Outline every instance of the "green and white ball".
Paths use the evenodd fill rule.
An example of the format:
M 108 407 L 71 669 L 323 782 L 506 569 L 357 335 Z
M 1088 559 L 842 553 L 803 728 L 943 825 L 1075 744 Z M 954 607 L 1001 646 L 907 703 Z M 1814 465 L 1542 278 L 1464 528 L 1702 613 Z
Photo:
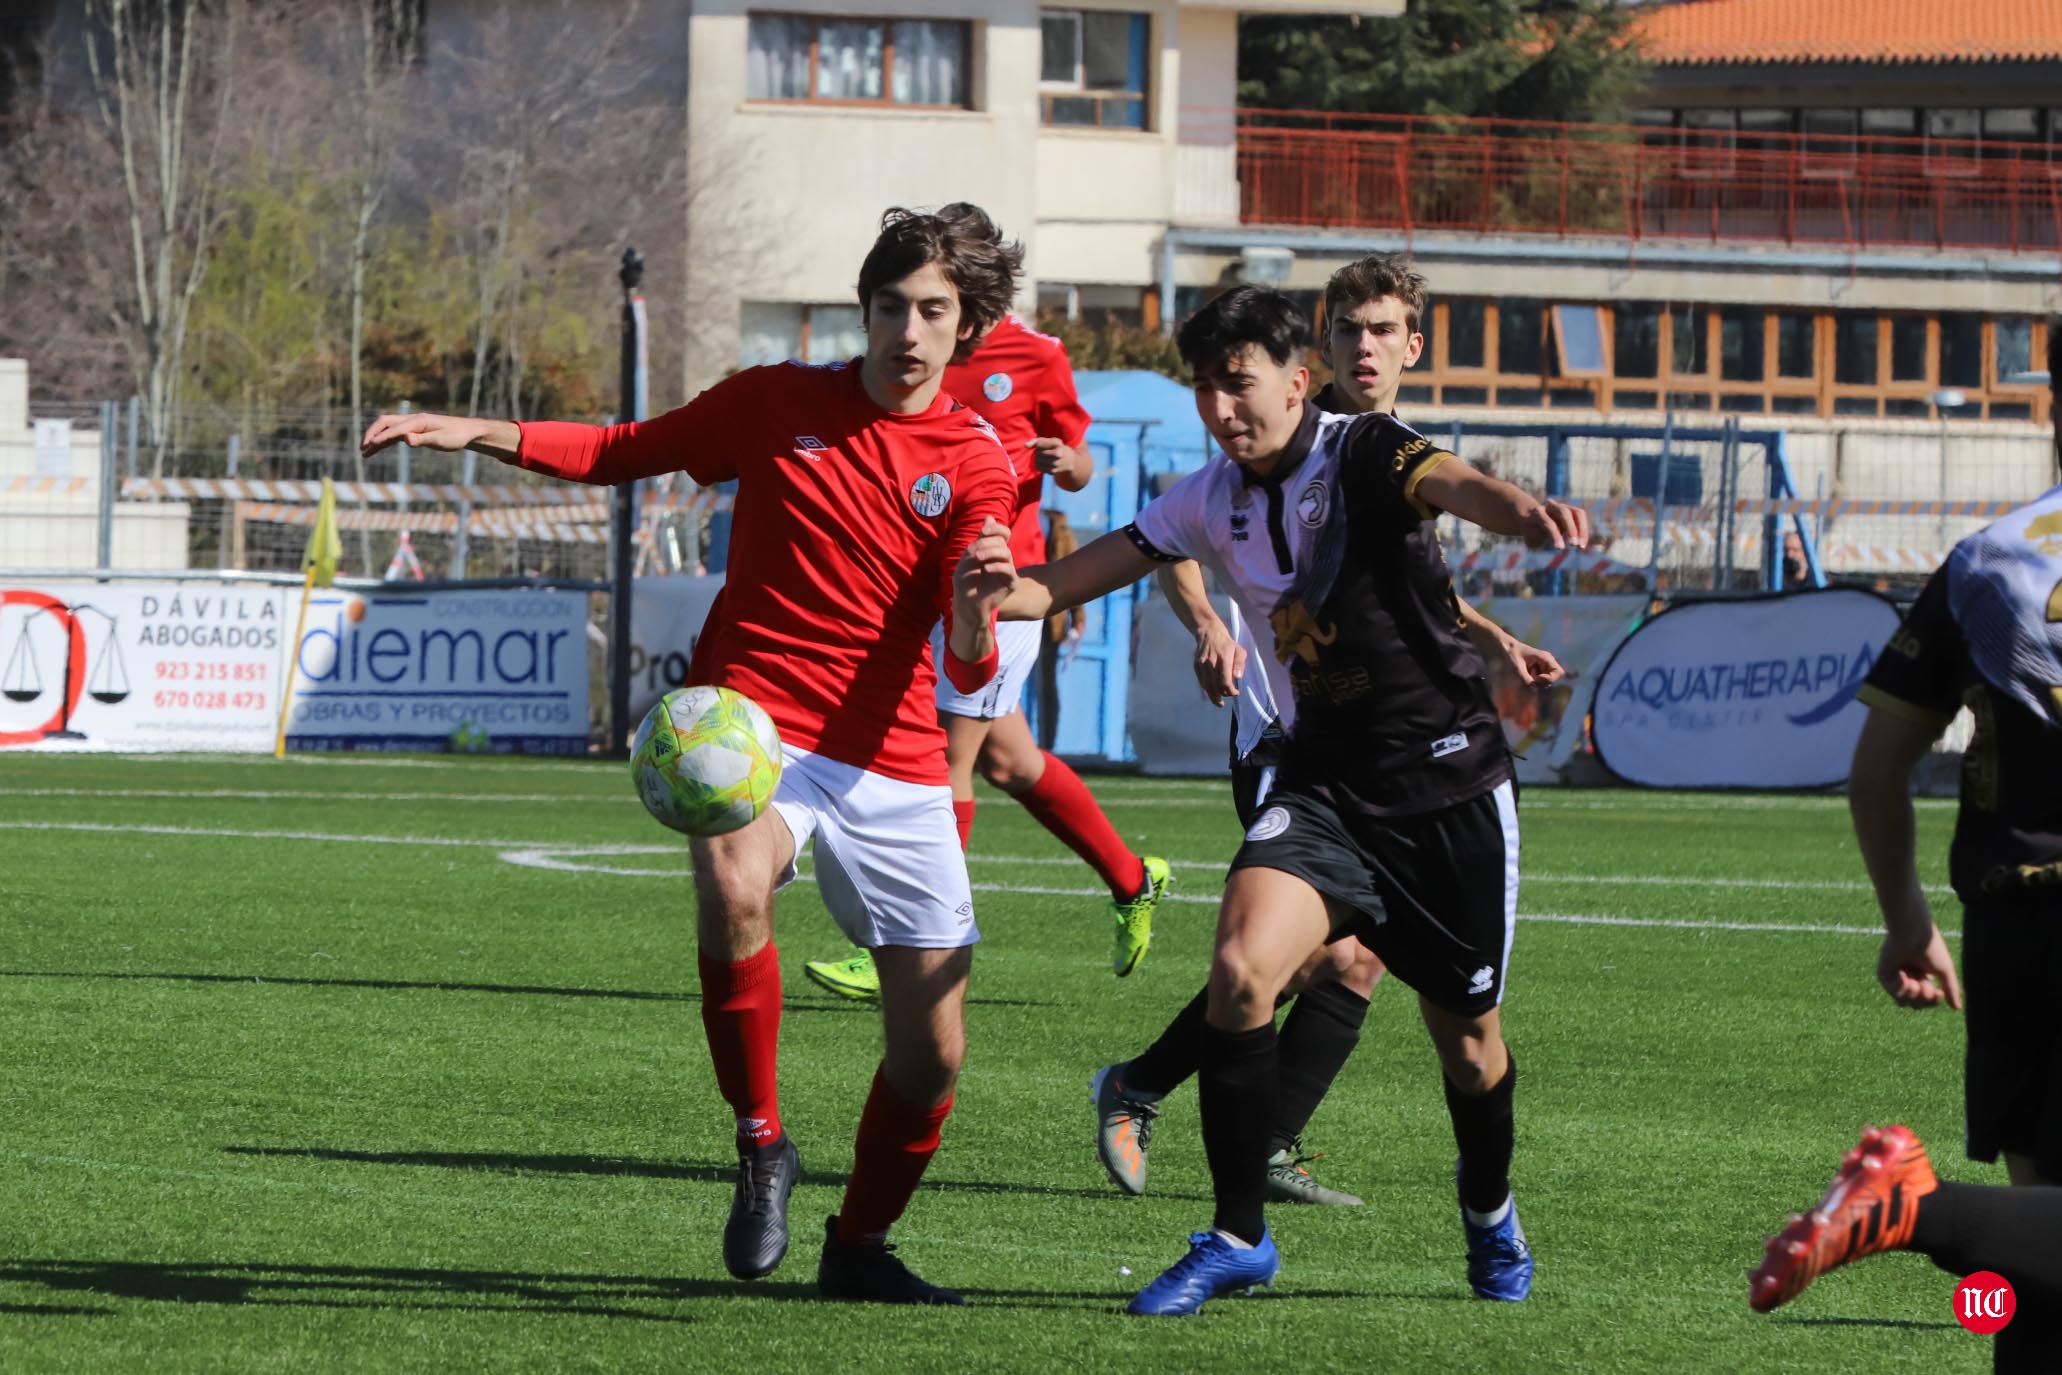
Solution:
M 473 722 L 464 722 L 451 733 L 448 743 L 451 751 L 457 753 L 486 753 L 491 747 L 491 738 L 483 727 Z
M 646 808 L 661 824 L 692 836 L 714 836 L 738 830 L 758 817 L 771 802 L 781 773 L 781 751 L 776 727 L 763 709 L 742 694 L 725 688 L 698 686 L 673 690 L 654 705 L 636 732 L 631 751 L 631 774 Z

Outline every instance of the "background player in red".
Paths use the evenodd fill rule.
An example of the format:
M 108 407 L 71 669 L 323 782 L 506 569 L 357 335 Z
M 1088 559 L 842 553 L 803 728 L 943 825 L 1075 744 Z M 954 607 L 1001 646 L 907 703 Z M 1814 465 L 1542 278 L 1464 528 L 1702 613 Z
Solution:
M 975 812 L 974 771 L 1012 797 L 1093 868 L 1111 891 L 1113 912 L 1112 970 L 1121 978 L 1134 969 L 1149 948 L 1152 917 L 1172 877 L 1165 859 L 1136 854 L 1125 844 L 1074 769 L 1038 746 L 1020 706 L 1023 692 L 1037 665 L 1041 626 L 1009 621 L 998 626 L 999 666 L 994 678 L 971 694 L 941 680 L 937 698 L 962 845 L 966 844 Z M 1083 446 L 1091 418 L 1079 401 L 1064 345 L 1010 314 L 985 333 L 972 355 L 947 369 L 944 389 L 992 423 L 1017 469 L 1019 488 L 1011 535 L 1011 555 L 1018 568 L 1046 562 L 1046 541 L 1040 517 L 1046 475 L 1067 491 L 1080 491 L 1093 477 L 1093 459 Z M 877 997 L 880 984 L 870 955 L 862 949 L 845 960 L 808 962 L 805 972 L 819 984 L 849 998 Z M 941 207 L 938 216 L 998 244 L 1005 242 L 999 228 L 980 207 L 962 202 Z
M 1017 479 L 991 427 L 941 390 L 946 363 L 1007 311 L 1022 257 L 936 217 L 891 209 L 858 277 L 868 351 L 850 364 L 750 368 L 654 421 L 606 427 L 418 415 L 380 417 L 364 437 L 368 453 L 395 441 L 449 451 L 471 448 L 551 476 L 608 484 L 683 469 L 703 484 L 738 479 L 731 573 L 700 637 L 688 680 L 739 689 L 766 709 L 781 732 L 785 770 L 772 808 L 737 833 L 692 841 L 703 1015 L 718 1085 L 735 1114 L 740 1167 L 723 1245 L 725 1266 L 742 1279 L 771 1273 L 788 1249 L 787 1201 L 801 1166 L 780 1117 L 775 1075 L 782 983 L 771 929 L 775 892 L 796 877 L 799 852 L 814 837 L 816 877 L 826 906 L 856 943 L 874 950 L 881 976 L 885 1050 L 863 1113 L 843 1207 L 828 1223 L 818 1285 L 827 1297 L 911 1303 L 962 1303 L 960 1296 L 918 1280 L 883 1244 L 936 1149 L 964 1053 L 963 1000 L 977 930 L 946 777 L 928 639 L 942 612 L 949 620 L 943 669 L 969 691 L 994 674 L 993 608 L 1014 578 L 1007 538 Z

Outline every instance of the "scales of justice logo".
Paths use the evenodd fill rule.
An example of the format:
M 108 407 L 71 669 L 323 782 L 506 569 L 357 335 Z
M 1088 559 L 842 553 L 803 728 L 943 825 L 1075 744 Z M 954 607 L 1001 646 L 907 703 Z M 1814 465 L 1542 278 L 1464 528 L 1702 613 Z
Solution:
M 0 694 L 9 702 L 27 705 L 45 702 L 55 687 L 52 715 L 38 726 L 26 729 L 0 729 L 0 747 L 35 743 L 45 740 L 85 740 L 87 735 L 74 728 L 72 719 L 84 695 L 111 706 L 130 696 L 129 680 L 118 642 L 116 616 L 89 603 L 69 603 L 44 593 L 19 589 L 0 591 L 0 643 L 9 644 L 4 671 L 0 671 Z M 59 663 L 47 677 L 33 632 L 45 616 L 53 620 L 64 641 Z M 87 633 L 81 613 L 92 613 L 106 622 L 105 633 L 89 674 Z

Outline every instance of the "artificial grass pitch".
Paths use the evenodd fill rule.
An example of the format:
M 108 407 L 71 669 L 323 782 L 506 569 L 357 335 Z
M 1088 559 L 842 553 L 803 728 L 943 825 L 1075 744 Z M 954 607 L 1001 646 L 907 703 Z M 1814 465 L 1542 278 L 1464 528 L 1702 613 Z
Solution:
M 1120 1197 L 1096 1164 L 1086 1086 L 1095 1067 L 1138 1051 L 1202 982 L 1224 863 L 1239 838 L 1223 781 L 1091 779 L 1122 834 L 1174 862 L 1179 882 L 1134 977 L 1110 976 L 1107 896 L 1086 869 L 1011 802 L 984 793 L 969 855 L 983 934 L 969 999 L 969 1062 L 938 1158 L 894 1239 L 919 1275 L 967 1293 L 969 1309 L 925 1312 L 816 1302 L 813 1281 L 823 1217 L 835 1208 L 880 1039 L 870 1010 L 819 993 L 800 967 L 846 948 L 807 882 L 781 897 L 783 1114 L 805 1161 L 787 1262 L 766 1281 L 731 1281 L 717 1254 L 735 1163 L 698 1016 L 686 845 L 645 816 L 620 765 L 473 758 L 220 760 L 0 756 L 0 989 L 6 1034 L 0 1057 L 0 1368 L 12 1370 L 1005 1370 L 1980 1371 L 1990 1353 L 1951 1318 L 1952 1279 L 1915 1256 L 1883 1257 L 1829 1277 L 1775 1316 L 1750 1314 L 1743 1273 L 1788 1211 L 1809 1205 L 1866 1123 L 1904 1120 L 1924 1137 L 1944 1177 L 2003 1182 L 1959 1158 L 1961 1025 L 1953 1014 L 1900 1012 L 1873 984 L 1875 914 L 1840 799 L 1528 790 L 1522 801 L 1526 876 L 1505 1016 L 1521 1069 L 1514 1187 L 1539 1266 L 1531 1301 L 1506 1307 L 1468 1297 L 1439 1074 L 1407 989 L 1379 986 L 1361 1047 L 1306 1134 L 1320 1178 L 1366 1197 L 1364 1209 L 1271 1209 L 1285 1268 L 1272 1296 L 1217 1301 L 1192 1322 L 1132 1320 L 1121 1306 L 1209 1221 L 1208 1183 L 1192 1087 L 1170 1097 L 1152 1145 L 1148 1196 Z M 1925 876 L 1943 884 L 1950 808 L 1919 804 Z M 1959 907 L 1938 891 L 1941 926 L 1959 927 Z

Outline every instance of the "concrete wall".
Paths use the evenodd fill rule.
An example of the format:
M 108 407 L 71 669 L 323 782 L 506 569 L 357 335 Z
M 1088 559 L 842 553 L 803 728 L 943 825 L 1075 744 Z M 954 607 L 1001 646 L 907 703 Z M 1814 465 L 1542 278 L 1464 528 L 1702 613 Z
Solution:
M 27 360 L 0 358 L 0 569 L 89 569 L 98 566 L 99 513 L 101 498 L 99 431 L 77 424 L 72 427 L 68 472 L 62 477 L 38 474 Z M 128 569 L 182 569 L 187 566 L 189 509 L 185 503 L 116 502 L 112 529 L 113 567 Z

